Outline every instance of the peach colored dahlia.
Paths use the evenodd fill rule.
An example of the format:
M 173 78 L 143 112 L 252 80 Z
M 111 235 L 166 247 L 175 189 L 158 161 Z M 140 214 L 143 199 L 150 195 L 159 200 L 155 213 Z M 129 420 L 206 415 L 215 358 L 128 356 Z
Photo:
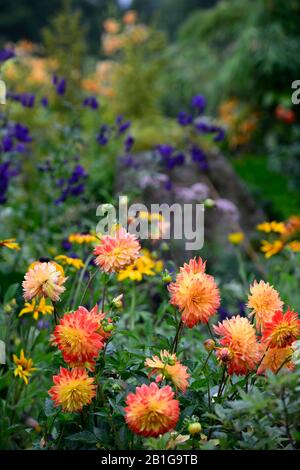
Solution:
M 221 336 L 220 343 L 223 348 L 219 348 L 220 352 L 217 351 L 217 356 L 221 361 L 224 356 L 224 360 L 223 362 L 227 364 L 227 370 L 229 374 L 245 375 L 250 371 L 255 369 L 261 357 L 260 346 L 257 340 L 254 327 L 251 324 L 248 319 L 238 315 L 236 316 L 225 320 L 221 323 L 219 322 L 218 326 L 214 326 L 214 331 Z
M 145 366 L 152 369 L 149 375 L 157 374 L 156 381 L 158 382 L 164 379 L 171 380 L 175 387 L 184 392 L 185 392 L 188 386 L 188 379 L 190 376 L 187 371 L 187 367 L 182 365 L 177 359 L 176 354 L 171 354 L 165 350 L 160 352 L 160 356 L 155 355 L 151 358 L 147 358 L 145 362 Z
M 206 263 L 200 258 L 195 258 L 190 260 L 188 264 L 184 264 L 176 278 L 175 282 L 171 283 L 168 287 L 171 297 L 170 303 L 178 307 L 182 314 L 182 321 L 187 327 L 191 328 L 200 323 L 207 323 L 210 317 L 215 314 L 220 304 L 220 296 L 218 288 L 213 277 L 205 273 L 205 269 Z
M 24 293 L 25 300 L 28 301 L 36 297 L 42 297 L 49 298 L 55 302 L 59 300 L 61 294 L 65 291 L 65 287 L 63 285 L 67 279 L 64 275 L 64 272 L 60 265 L 54 262 L 35 262 L 30 266 L 22 284 Z
M 275 313 L 277 311 L 282 309 L 283 303 L 280 298 L 279 293 L 267 282 L 266 284 L 262 279 L 260 282 L 254 281 L 253 285 L 250 288 L 250 294 L 248 297 L 248 303 L 247 305 L 252 311 L 250 315 L 255 317 L 256 326 L 259 332 L 264 329 L 266 323 L 270 321 Z
M 140 249 L 140 244 L 136 238 L 136 236 L 128 233 L 123 227 L 116 229 L 113 235 L 104 235 L 101 240 L 99 245 L 95 247 L 94 254 L 96 257 L 95 262 L 104 272 L 111 273 L 118 272 L 133 263 L 138 257 Z
M 131 393 L 127 396 L 126 401 L 125 416 L 126 422 L 129 427 L 134 433 L 147 437 L 156 437 L 169 431 L 175 428 L 179 418 L 179 404 L 178 400 L 174 399 L 174 393 L 169 385 L 159 389 L 156 383 L 152 382 L 149 386 L 144 384 L 140 387 L 137 387 L 135 393 Z

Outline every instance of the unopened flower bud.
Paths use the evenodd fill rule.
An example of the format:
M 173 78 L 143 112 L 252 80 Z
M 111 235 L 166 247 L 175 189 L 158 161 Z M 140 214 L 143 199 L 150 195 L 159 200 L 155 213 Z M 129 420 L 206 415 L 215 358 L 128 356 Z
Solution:
M 214 350 L 216 346 L 216 344 L 214 340 L 212 339 L 208 339 L 204 341 L 204 348 L 209 352 Z
M 114 325 L 112 324 L 108 324 L 104 326 L 103 329 L 105 332 L 110 332 L 114 329 Z
M 123 294 L 118 295 L 120 296 L 115 297 L 112 301 L 112 306 L 117 309 L 121 309 L 123 306 Z
M 197 434 L 201 432 L 202 428 L 201 424 L 199 422 L 189 423 L 188 430 L 189 434 L 193 435 Z
M 214 200 L 209 198 L 207 198 L 204 202 L 204 207 L 207 208 L 211 208 L 215 206 L 216 204 Z
M 217 357 L 221 362 L 226 363 L 232 359 L 232 354 L 230 350 L 228 348 L 224 347 L 225 348 L 219 348 L 216 353 Z

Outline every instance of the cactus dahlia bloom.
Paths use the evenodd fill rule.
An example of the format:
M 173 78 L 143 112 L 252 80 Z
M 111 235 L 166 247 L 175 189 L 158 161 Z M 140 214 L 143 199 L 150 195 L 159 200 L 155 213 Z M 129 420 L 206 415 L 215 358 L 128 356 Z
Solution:
M 109 327 L 113 323 L 111 319 L 112 318 L 106 318 L 106 314 L 100 311 L 98 306 L 97 304 L 91 309 L 93 310 L 88 311 L 85 307 L 79 306 L 78 311 L 85 315 L 88 319 L 93 321 L 97 323 L 98 327 L 97 327 L 96 331 L 100 336 L 103 343 L 107 341 L 107 340 L 111 335 L 111 330 Z
M 220 296 L 218 288 L 213 277 L 205 273 L 205 264 L 200 257 L 197 262 L 195 258 L 190 260 L 188 264 L 184 264 L 176 278 L 175 282 L 171 283 L 168 287 L 171 297 L 170 303 L 178 307 L 182 314 L 182 321 L 187 327 L 191 328 L 200 323 L 207 323 L 210 317 L 215 314 L 220 304 Z
M 261 363 L 258 369 L 257 374 L 263 374 L 267 370 L 269 370 L 276 374 L 281 368 L 286 368 L 290 370 L 294 369 L 294 364 L 292 361 L 292 355 L 295 349 L 291 346 L 281 348 L 275 347 L 266 349 Z
M 270 322 L 273 316 L 277 311 L 282 309 L 283 303 L 280 298 L 279 294 L 270 284 L 265 282 L 261 280 L 260 282 L 254 281 L 253 285 L 250 288 L 250 294 L 248 297 L 248 303 L 247 305 L 252 311 L 250 315 L 255 317 L 256 326 L 259 331 L 263 330 L 267 322 Z
M 89 377 L 86 370 L 78 368 L 70 370 L 61 367 L 59 375 L 53 376 L 54 385 L 48 392 L 56 406 L 61 406 L 63 411 L 68 412 L 76 412 L 81 411 L 83 406 L 90 404 L 93 398 L 96 394 L 96 386 L 94 383 L 94 378 Z
M 179 418 L 179 404 L 178 400 L 174 399 L 174 393 L 169 385 L 160 389 L 153 381 L 149 386 L 144 384 L 141 387 L 137 387 L 135 393 L 131 393 L 127 396 L 126 401 L 125 416 L 126 422 L 131 430 L 137 434 L 147 437 L 156 437 L 173 429 L 176 425 Z
M 225 320 L 214 327 L 215 332 L 222 337 L 219 341 L 223 348 L 219 348 L 220 352 L 216 355 L 220 360 L 224 360 L 227 365 L 227 370 L 229 374 L 245 375 L 249 371 L 254 370 L 258 363 L 261 357 L 260 346 L 257 340 L 254 328 L 247 318 L 241 317 L 239 315 Z
M 289 308 L 285 314 L 281 311 L 277 311 L 273 316 L 271 321 L 265 324 L 265 327 L 263 332 L 262 341 L 267 344 L 272 348 L 276 347 L 279 348 L 284 348 L 291 345 L 295 341 L 297 340 L 300 334 L 300 321 L 298 318 L 298 314 L 291 310 Z
M 182 365 L 177 359 L 176 354 L 171 354 L 165 350 L 160 352 L 160 357 L 154 355 L 151 359 L 147 358 L 145 362 L 145 366 L 152 369 L 149 375 L 157 374 L 156 381 L 158 382 L 164 379 L 171 380 L 176 388 L 184 392 L 185 392 L 188 386 L 188 379 L 190 376 L 187 371 L 187 367 Z
M 35 262 L 30 266 L 22 284 L 24 293 L 24 297 L 26 301 L 36 297 L 42 297 L 49 298 L 55 302 L 59 300 L 61 294 L 65 291 L 65 287 L 63 285 L 67 279 L 64 275 L 63 268 L 58 264 L 54 262 Z
M 56 344 L 61 351 L 65 362 L 73 367 L 87 367 L 91 369 L 95 364 L 95 360 L 97 357 L 104 344 L 100 335 L 97 331 L 99 324 L 94 318 L 90 316 L 88 311 L 81 306 L 79 309 L 72 313 L 67 313 L 60 320 L 59 324 L 55 327 L 53 335 L 53 344 Z
M 135 236 L 126 232 L 126 230 L 122 227 L 116 229 L 113 235 L 104 235 L 101 240 L 100 244 L 94 249 L 94 254 L 96 257 L 95 261 L 96 265 L 100 266 L 102 270 L 108 273 L 113 273 L 118 272 L 134 262 L 137 258 L 140 250 L 140 245 Z

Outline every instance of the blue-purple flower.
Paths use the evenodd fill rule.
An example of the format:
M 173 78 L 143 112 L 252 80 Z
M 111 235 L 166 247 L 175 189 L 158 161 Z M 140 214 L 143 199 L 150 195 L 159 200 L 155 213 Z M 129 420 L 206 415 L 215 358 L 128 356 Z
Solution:
M 86 97 L 83 102 L 83 106 L 88 107 L 95 110 L 99 108 L 99 104 L 96 98 L 97 97 L 91 96 L 90 97 Z
M 196 109 L 199 113 L 201 113 L 205 110 L 207 102 L 206 101 L 205 97 L 202 95 L 196 95 L 192 98 L 191 105 L 192 107 Z

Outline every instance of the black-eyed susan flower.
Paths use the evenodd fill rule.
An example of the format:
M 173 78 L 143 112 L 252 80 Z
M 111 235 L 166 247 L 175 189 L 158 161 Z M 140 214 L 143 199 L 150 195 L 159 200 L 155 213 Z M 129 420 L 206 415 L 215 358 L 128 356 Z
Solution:
M 228 239 L 233 245 L 237 245 L 241 244 L 244 240 L 245 237 L 243 232 L 233 232 L 229 234 L 228 235 Z
M 285 224 L 282 222 L 273 221 L 271 222 L 264 222 L 257 225 L 257 230 L 260 231 L 267 233 L 271 233 L 271 232 L 283 234 L 285 231 Z
M 39 315 L 40 314 L 45 315 L 53 313 L 54 309 L 52 305 L 48 305 L 45 298 L 43 296 L 38 303 L 38 301 L 34 299 L 33 298 L 31 302 L 26 302 L 24 308 L 20 311 L 19 316 L 20 317 L 24 315 L 25 314 L 32 314 L 33 318 L 38 321 Z
M 77 270 L 82 269 L 84 266 L 84 262 L 79 258 L 71 257 L 64 255 L 59 255 L 55 257 L 55 259 L 58 263 L 63 265 L 66 266 L 74 267 Z
M 147 249 L 143 249 L 140 256 L 136 260 L 133 264 L 130 265 L 126 268 L 121 270 L 118 274 L 118 281 L 122 281 L 126 279 L 129 279 L 133 281 L 141 281 L 144 276 L 153 276 L 157 273 L 161 272 L 163 268 L 163 262 L 160 260 L 154 260 L 151 254 Z
M 23 380 L 24 380 L 25 384 L 28 384 L 28 379 L 32 374 L 37 369 L 33 367 L 33 363 L 32 359 L 27 359 L 24 354 L 24 350 L 22 349 L 21 348 L 20 357 L 18 357 L 14 353 L 13 358 L 13 360 L 16 366 L 14 370 L 14 375 L 19 377 Z
M 267 241 L 268 240 L 263 240 L 261 246 L 261 250 L 265 255 L 266 258 L 269 258 L 282 251 L 285 245 L 284 244 L 281 240 L 278 239 L 271 242 Z
M 99 241 L 97 237 L 91 234 L 87 233 L 75 233 L 69 235 L 68 240 L 70 243 L 81 244 L 87 244 L 94 243 L 98 241 Z
M 11 239 L 0 240 L 0 247 L 5 247 L 12 250 L 16 250 L 16 251 L 20 250 L 20 245 L 17 243 L 15 238 L 11 238 Z

